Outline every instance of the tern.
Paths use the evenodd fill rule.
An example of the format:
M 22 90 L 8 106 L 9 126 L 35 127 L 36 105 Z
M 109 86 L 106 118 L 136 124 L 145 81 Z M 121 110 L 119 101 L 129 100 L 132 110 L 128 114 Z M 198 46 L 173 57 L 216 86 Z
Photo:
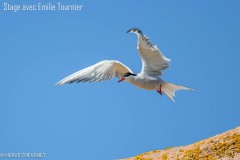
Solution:
M 55 84 L 57 85 L 70 84 L 74 82 L 98 82 L 102 81 L 109 80 L 115 77 L 119 78 L 118 82 L 126 81 L 137 87 L 148 90 L 155 90 L 162 95 L 163 93 L 174 102 L 175 92 L 178 90 L 193 90 L 190 88 L 174 84 L 167 82 L 160 78 L 161 75 L 163 75 L 163 70 L 169 68 L 171 60 L 165 57 L 162 53 L 157 47 L 157 46 L 152 43 L 147 36 L 143 34 L 141 30 L 137 28 L 133 28 L 129 30 L 128 29 L 127 33 L 136 33 L 138 41 L 137 42 L 137 49 L 140 55 L 142 63 L 142 68 L 140 73 L 136 74 L 124 64 L 118 61 L 114 60 L 106 60 L 99 62 L 94 65 L 88 67 L 72 74 Z

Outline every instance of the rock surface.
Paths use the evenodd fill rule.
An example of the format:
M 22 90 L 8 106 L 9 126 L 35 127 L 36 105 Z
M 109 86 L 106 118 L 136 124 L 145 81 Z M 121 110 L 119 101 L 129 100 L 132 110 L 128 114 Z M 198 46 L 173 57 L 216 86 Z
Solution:
M 163 150 L 156 150 L 137 155 L 137 156 L 129 158 L 121 159 L 122 160 L 220 160 L 240 160 L 240 127 L 238 127 L 234 129 L 204 140 L 202 140 L 190 145 L 177 147 L 168 148 Z

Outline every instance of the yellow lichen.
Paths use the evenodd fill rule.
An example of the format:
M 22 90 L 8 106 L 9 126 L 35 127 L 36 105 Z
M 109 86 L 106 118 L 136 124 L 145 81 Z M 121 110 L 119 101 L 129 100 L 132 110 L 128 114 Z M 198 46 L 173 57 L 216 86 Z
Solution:
M 183 149 L 179 149 L 179 152 L 183 152 L 184 150 Z
M 186 150 L 184 155 L 183 158 L 187 160 L 198 159 L 199 159 L 200 151 L 199 147 L 195 147 L 194 149 L 190 150 Z
M 167 160 L 168 158 L 167 154 L 163 154 L 161 158 L 163 160 Z
M 152 158 L 145 158 L 144 156 L 149 154 L 149 152 L 145 152 L 147 153 L 140 154 L 135 157 L 134 160 L 152 160 Z
M 163 148 L 163 150 L 168 150 L 173 148 L 173 146 L 169 146 L 171 147 Z
M 132 159 L 135 160 L 150 160 L 154 159 L 165 160 L 171 159 L 182 160 L 211 160 L 224 159 L 228 158 L 229 159 L 233 159 L 240 154 L 240 134 L 238 129 L 237 131 L 225 133 L 221 135 L 217 135 L 217 136 L 200 141 L 186 147 L 180 147 L 173 149 L 172 148 L 174 147 L 169 147 L 162 150 L 155 150 L 141 154 L 140 154 Z
M 236 133 L 230 136 L 222 137 L 222 141 L 216 142 L 216 143 L 212 145 L 211 150 L 216 153 L 216 155 L 218 158 L 229 157 L 233 158 L 235 153 L 240 153 L 240 134 L 236 134 Z
M 159 153 L 161 151 L 159 150 L 153 150 L 152 153 Z

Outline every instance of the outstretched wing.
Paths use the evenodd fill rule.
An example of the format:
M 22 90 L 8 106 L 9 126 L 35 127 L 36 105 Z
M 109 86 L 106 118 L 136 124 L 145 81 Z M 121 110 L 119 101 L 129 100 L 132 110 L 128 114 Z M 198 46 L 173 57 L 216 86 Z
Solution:
M 132 71 L 126 66 L 120 62 L 119 61 L 111 60 L 104 60 L 94 65 L 90 66 L 75 73 L 65 78 L 57 83 L 55 84 L 57 85 L 61 85 L 69 83 L 69 84 L 75 82 L 96 82 L 108 80 L 112 79 L 114 77 L 122 78 L 124 73 L 131 72 L 132 74 Z
M 141 73 L 151 76 L 159 76 L 163 74 L 162 70 L 163 70 L 167 69 L 170 65 L 170 59 L 166 58 L 162 53 L 157 47 L 156 45 L 152 44 L 148 37 L 147 36 L 142 34 L 142 31 L 137 28 L 132 28 L 134 29 L 131 29 L 127 32 L 133 32 L 137 34 L 138 38 L 138 44 L 137 48 L 140 54 L 142 62 L 142 69 Z

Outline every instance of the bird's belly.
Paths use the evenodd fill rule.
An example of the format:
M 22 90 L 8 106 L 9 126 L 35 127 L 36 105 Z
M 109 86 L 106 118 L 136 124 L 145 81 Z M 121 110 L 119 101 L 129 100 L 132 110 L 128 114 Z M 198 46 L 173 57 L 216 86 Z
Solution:
M 143 80 L 139 81 L 131 82 L 130 83 L 140 88 L 148 90 L 154 90 L 158 89 L 161 84 L 162 84 L 161 81 L 160 81 L 156 79 L 157 80 L 153 79 L 155 80 L 149 80 L 151 81 L 147 80 L 149 81 Z

